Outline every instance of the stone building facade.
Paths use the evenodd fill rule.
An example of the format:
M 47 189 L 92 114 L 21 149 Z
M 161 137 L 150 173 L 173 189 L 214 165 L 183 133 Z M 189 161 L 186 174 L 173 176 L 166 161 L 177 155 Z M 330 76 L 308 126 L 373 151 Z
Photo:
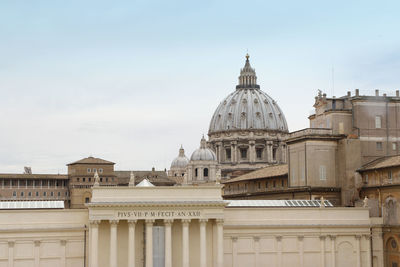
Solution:
M 370 211 L 370 216 L 379 216 L 383 218 L 383 226 L 382 230 L 383 234 L 383 240 L 385 255 L 385 260 L 386 266 L 400 266 L 400 208 L 400 155 L 395 156 L 383 157 L 364 165 L 358 171 L 361 177 L 362 186 L 360 192 L 361 199 L 367 197 Z
M 160 186 L 144 187 L 122 186 L 100 186 L 92 187 L 92 202 L 87 204 L 87 209 L 19 210 L 0 210 L 0 266 L 39 267 L 69 267 L 152 267 L 156 266 L 175 267 L 258 267 L 268 265 L 280 267 L 299 266 L 303 267 L 316 266 L 327 267 L 344 266 L 367 267 L 383 267 L 382 235 L 380 234 L 379 219 L 369 217 L 368 208 L 361 207 L 357 208 L 330 207 L 320 206 L 318 201 L 311 202 L 314 206 L 299 206 L 289 205 L 284 201 L 223 201 L 220 186 Z
M 215 151 L 218 162 L 221 166 L 222 174 L 223 177 L 234 177 L 258 168 L 278 163 L 286 163 L 286 146 L 282 139 L 288 134 L 288 129 L 285 117 L 275 100 L 261 90 L 257 82 L 257 77 L 255 71 L 250 65 L 249 58 L 247 54 L 245 65 L 241 70 L 238 84 L 235 91 L 227 96 L 218 106 L 211 120 L 208 133 L 209 139 L 208 145 Z

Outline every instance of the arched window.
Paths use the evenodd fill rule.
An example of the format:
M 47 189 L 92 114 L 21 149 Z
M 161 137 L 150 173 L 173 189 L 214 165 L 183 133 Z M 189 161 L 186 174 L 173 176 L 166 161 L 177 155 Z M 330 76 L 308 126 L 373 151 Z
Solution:
M 208 168 L 204 168 L 203 172 L 203 176 L 206 177 L 208 177 Z

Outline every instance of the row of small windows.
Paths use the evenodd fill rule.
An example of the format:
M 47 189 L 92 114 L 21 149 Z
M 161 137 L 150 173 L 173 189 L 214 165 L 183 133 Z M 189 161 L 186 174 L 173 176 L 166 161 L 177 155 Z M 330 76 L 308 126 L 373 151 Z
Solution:
M 26 195 L 24 191 L 23 191 L 18 194 L 22 197 L 26 196 L 31 197 L 33 196 L 33 192 L 29 191 Z M 41 194 L 37 191 L 35 192 L 34 192 L 36 197 L 39 197 L 40 195 Z M 54 197 L 55 196 L 55 192 L 51 191 L 53 192 L 50 192 L 50 197 Z M 42 192 L 42 196 L 45 197 L 47 197 L 47 192 L 45 191 L 46 192 Z M 13 191 L 13 197 L 15 197 L 17 196 L 17 192 L 15 191 Z M 60 197 L 61 197 L 61 192 L 57 192 L 57 196 Z M 65 196 L 68 196 L 68 191 L 66 191 L 65 194 Z
M 278 185 L 279 187 L 278 183 L 282 187 L 286 186 L 284 180 L 281 180 L 280 184 L 279 181 L 274 180 L 270 183 L 271 182 L 265 182 L 265 189 L 269 188 L 271 186 L 272 188 L 276 188 Z M 240 190 L 240 184 L 237 184 L 237 186 L 231 185 L 228 186 L 228 190 L 230 191 L 235 190 L 235 189 Z M 262 182 L 258 182 L 256 185 L 257 189 L 260 190 L 263 188 Z M 249 184 L 244 184 L 244 190 L 247 191 L 248 185 Z
M 246 148 L 240 148 L 240 153 L 241 159 L 247 159 L 248 155 L 247 156 L 248 149 Z M 263 148 L 256 148 L 256 158 L 260 160 L 262 159 L 263 153 Z M 232 153 L 231 148 L 226 148 L 225 153 L 226 151 L 226 158 L 227 160 L 231 160 L 232 156 Z M 272 151 L 273 156 L 273 160 L 276 160 L 277 148 L 274 147 Z
M 209 172 L 208 168 L 204 168 L 203 171 L 203 177 L 208 177 L 209 176 Z M 198 177 L 198 168 L 196 168 L 195 171 L 195 177 Z
M 76 177 L 76 181 L 79 182 L 91 182 L 93 181 L 94 183 L 94 178 L 90 177 L 86 179 L 84 176 L 82 179 L 78 177 L 77 179 Z M 100 177 L 100 182 L 104 182 L 102 181 L 105 180 L 105 182 L 109 182 L 109 180 L 109 179 L 107 176 L 106 178 Z M 111 178 L 110 179 L 112 181 L 114 181 L 114 177 L 113 177 Z
M 383 142 L 376 142 L 376 150 L 383 150 Z M 394 142 L 392 144 L 392 150 L 396 151 L 397 149 L 397 144 L 398 143 Z
M 55 187 L 53 186 L 60 187 L 58 186 L 66 187 L 68 183 L 68 181 L 64 180 L 38 180 L 12 179 L 2 179 L 0 183 L 1 186 L 13 186 L 17 187 L 18 185 L 21 187 L 30 186 L 45 187 L 49 186 L 50 187 Z
M 98 170 L 95 168 L 87 168 L 87 173 L 96 173 L 94 172 L 98 171 L 98 173 L 103 173 L 103 169 L 101 168 L 98 169 Z

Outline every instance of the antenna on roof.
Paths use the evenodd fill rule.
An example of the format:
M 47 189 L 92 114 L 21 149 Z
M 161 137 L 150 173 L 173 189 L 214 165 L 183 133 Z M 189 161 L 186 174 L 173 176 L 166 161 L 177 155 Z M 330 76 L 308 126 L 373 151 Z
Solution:
M 334 65 L 332 65 L 332 96 L 336 95 L 334 93 L 334 85 L 335 87 L 334 78 Z

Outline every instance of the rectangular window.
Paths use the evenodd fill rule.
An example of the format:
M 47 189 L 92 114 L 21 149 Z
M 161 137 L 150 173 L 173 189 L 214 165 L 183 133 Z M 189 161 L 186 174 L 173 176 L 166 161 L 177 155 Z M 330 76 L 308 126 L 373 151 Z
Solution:
M 273 184 L 274 189 L 276 186 L 276 181 L 274 179 Z
M 379 151 L 383 149 L 383 147 L 382 142 L 376 142 L 376 150 L 380 150 Z
M 262 183 L 258 182 L 258 189 L 261 189 L 261 184 Z
M 281 181 L 282 187 L 284 187 L 284 180 Z
M 52 198 L 54 196 L 54 192 L 51 192 L 50 196 L 51 195 Z
M 43 192 L 43 196 L 46 197 L 47 196 L 47 192 Z
M 272 150 L 273 154 L 272 157 L 273 155 L 273 160 L 276 161 L 277 148 L 273 148 L 273 152 Z
M 392 170 L 388 171 L 388 177 L 389 181 L 392 181 L 392 171 L 390 171 Z
M 231 159 L 231 150 L 232 149 L 228 148 L 225 150 L 226 154 L 226 159 L 229 160 Z
M 263 149 L 261 148 L 256 148 L 256 155 L 257 159 L 260 159 L 258 160 L 262 159 L 262 153 Z
M 91 178 L 88 178 L 89 182 L 91 182 Z
M 82 178 L 82 181 L 85 182 L 86 180 L 86 178 Z
M 368 184 L 368 174 L 366 174 L 365 177 L 365 183 Z
M 24 195 L 24 192 L 23 191 L 20 193 L 21 197 L 25 196 Z
M 375 128 L 381 128 L 381 116 L 376 116 L 375 119 Z
M 242 148 L 240 149 L 241 159 L 246 159 L 247 157 L 247 148 Z
M 99 173 L 103 173 L 103 169 L 101 168 L 99 168 Z
M 16 191 L 13 191 L 13 197 L 16 197 Z
M 93 172 L 95 173 L 97 171 L 96 168 L 93 168 Z
M 397 149 L 397 143 L 393 142 L 392 144 L 392 148 L 395 152 Z
M 61 196 L 61 192 L 58 192 L 57 196 L 58 195 L 59 198 Z
M 87 168 L 87 173 L 91 173 L 91 169 L 89 168 Z
M 320 179 L 321 180 L 326 180 L 326 166 L 324 165 L 320 165 L 319 171 Z
M 77 182 L 81 181 L 80 180 L 80 178 L 76 178 Z
M 32 196 L 32 192 L 28 192 L 28 196 L 31 197 Z
M 37 198 L 39 196 L 39 192 L 37 190 L 35 194 L 36 196 Z
M 85 203 L 89 203 L 89 197 L 86 197 L 85 199 Z

